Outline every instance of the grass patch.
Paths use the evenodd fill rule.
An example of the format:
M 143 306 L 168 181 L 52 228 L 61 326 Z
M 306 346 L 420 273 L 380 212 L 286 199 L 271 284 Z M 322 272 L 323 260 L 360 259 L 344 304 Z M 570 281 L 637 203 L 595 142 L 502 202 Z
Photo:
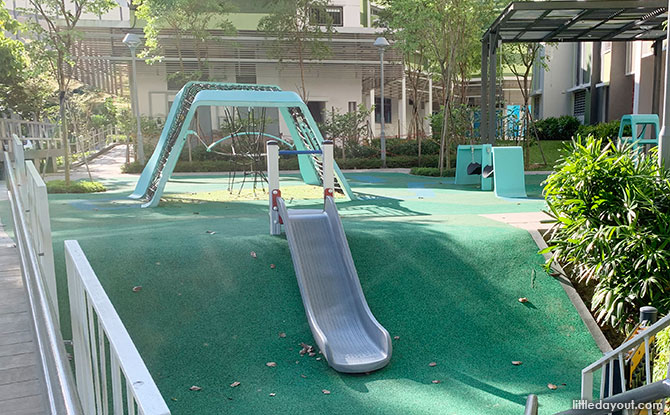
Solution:
M 46 183 L 47 188 L 47 192 L 51 194 L 56 193 L 89 193 L 104 192 L 108 189 L 100 182 L 83 180 L 77 181 L 71 181 L 69 186 L 67 186 L 64 180 L 54 180 Z
M 414 167 L 410 169 L 410 174 L 414 175 L 423 176 L 440 177 L 440 173 L 439 168 L 427 167 Z M 442 173 L 442 177 L 455 177 L 455 171 L 454 167 L 449 169 L 444 169 Z

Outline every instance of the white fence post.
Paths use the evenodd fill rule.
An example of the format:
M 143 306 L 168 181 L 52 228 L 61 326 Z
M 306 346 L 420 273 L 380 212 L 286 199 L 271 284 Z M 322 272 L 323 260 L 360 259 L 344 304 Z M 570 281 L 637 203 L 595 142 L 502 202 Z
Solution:
M 14 158 L 14 169 L 15 177 L 18 186 L 22 186 L 25 181 L 25 157 L 23 143 L 21 139 L 14 133 L 12 136 L 12 151 Z
M 19 191 L 23 194 L 24 206 L 27 216 L 29 229 L 34 248 L 38 256 L 38 261 L 45 283 L 47 289 L 47 293 L 57 321 L 59 321 L 59 314 L 57 288 L 54 264 L 54 258 L 51 231 L 48 198 L 46 185 L 40 176 L 38 171 L 31 160 L 25 161 L 26 179 L 23 189 Z

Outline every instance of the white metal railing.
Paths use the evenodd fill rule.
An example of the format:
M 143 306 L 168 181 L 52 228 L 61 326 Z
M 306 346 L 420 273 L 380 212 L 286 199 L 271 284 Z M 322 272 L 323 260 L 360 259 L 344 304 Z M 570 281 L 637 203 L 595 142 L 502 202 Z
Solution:
M 52 309 L 46 285 L 43 278 L 38 258 L 38 254 L 33 245 L 26 218 L 24 214 L 25 210 L 21 194 L 21 186 L 15 177 L 15 171 L 7 152 L 3 152 L 8 195 L 23 277 L 32 315 L 32 324 L 38 349 L 43 382 L 46 392 L 46 403 L 49 413 L 53 415 L 77 415 L 82 414 L 80 403 L 76 393 L 74 381 L 55 313 Z
M 643 327 L 639 333 L 582 370 L 581 403 L 592 403 L 597 402 L 601 404 L 588 409 L 574 409 L 561 412 L 557 415 L 595 415 L 611 413 L 612 404 L 646 404 L 670 397 L 670 363 L 667 369 L 665 378 L 654 382 L 651 364 L 651 353 L 653 340 L 658 333 L 670 326 L 670 314 L 648 327 Z M 644 364 L 645 384 L 628 390 L 624 362 L 628 354 L 642 346 L 644 347 Z M 537 415 L 537 396 L 530 394 L 525 409 L 525 415 Z M 600 370 L 600 389 L 598 401 L 593 401 L 594 379 L 594 374 Z M 615 383 L 620 387 L 615 390 Z M 619 370 L 615 376 L 615 369 Z
M 76 372 L 77 386 L 85 414 L 123 414 L 125 409 L 129 415 L 139 414 L 156 415 L 170 414 L 166 404 L 112 304 L 96 276 L 77 241 L 65 241 L 65 252 L 72 323 L 74 354 Z M 113 409 L 110 413 L 110 402 Z
M 646 385 L 650 385 L 653 381 L 650 353 L 652 338 L 661 331 L 670 326 L 670 315 L 667 315 L 618 347 L 582 370 L 581 399 L 591 401 L 593 397 L 594 373 L 601 370 L 600 395 L 600 399 L 614 396 L 614 383 L 620 381 L 621 393 L 626 392 L 626 382 L 624 366 L 624 362 L 626 355 L 630 350 L 637 349 L 639 346 L 644 345 L 645 360 L 645 379 Z M 615 379 L 614 372 L 614 364 L 619 365 L 619 379 Z M 605 384 L 607 383 L 609 391 L 605 391 Z M 607 365 L 610 370 L 604 370 Z
M 22 142 L 15 135 L 10 143 L 15 156 L 13 162 L 7 152 L 2 153 L 14 229 L 19 250 L 22 270 L 30 306 L 49 412 L 53 415 L 141 414 L 148 415 L 169 415 L 169 410 L 124 327 L 76 241 L 66 241 L 66 258 L 73 333 L 74 363 L 77 376 L 73 376 L 58 323 L 57 295 L 46 187 L 32 161 L 25 161 Z

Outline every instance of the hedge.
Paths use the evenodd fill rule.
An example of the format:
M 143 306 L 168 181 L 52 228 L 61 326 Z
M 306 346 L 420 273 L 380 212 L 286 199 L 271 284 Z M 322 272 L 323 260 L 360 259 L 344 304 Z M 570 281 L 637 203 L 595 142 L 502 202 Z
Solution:
M 48 193 L 87 193 L 104 192 L 108 189 L 100 182 L 83 180 L 70 182 L 69 186 L 66 185 L 64 180 L 53 180 L 46 183 Z

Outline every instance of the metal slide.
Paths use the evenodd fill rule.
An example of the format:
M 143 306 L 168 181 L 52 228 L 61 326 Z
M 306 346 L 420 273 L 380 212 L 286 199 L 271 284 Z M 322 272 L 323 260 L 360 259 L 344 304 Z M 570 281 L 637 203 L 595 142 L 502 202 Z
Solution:
M 369 372 L 384 367 L 390 360 L 392 348 L 390 335 L 377 321 L 370 310 L 364 296 L 339 215 L 332 197 L 325 197 L 325 210 L 287 210 L 283 199 L 277 198 L 279 213 L 283 221 L 307 318 L 315 340 L 331 367 L 340 372 L 353 373 Z

